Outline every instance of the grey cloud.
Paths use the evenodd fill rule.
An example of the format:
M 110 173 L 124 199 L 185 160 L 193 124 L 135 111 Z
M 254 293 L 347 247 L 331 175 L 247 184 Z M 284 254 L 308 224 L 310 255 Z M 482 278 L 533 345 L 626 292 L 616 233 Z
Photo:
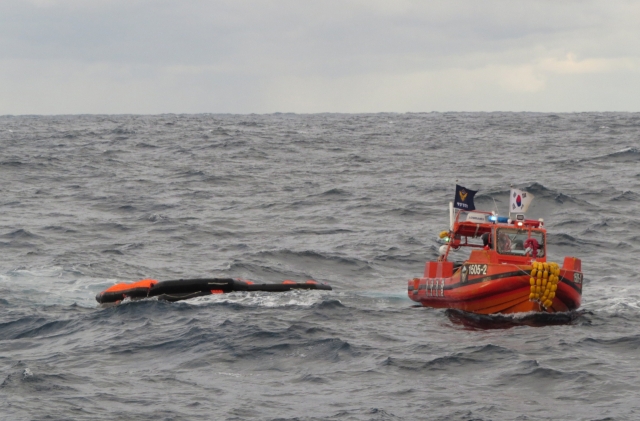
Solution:
M 232 57 L 246 53 L 271 55 L 295 60 L 300 56 L 340 57 L 358 55 L 423 53 L 428 54 L 449 55 L 477 51 L 493 51 L 541 42 L 563 42 L 563 37 L 579 31 L 610 33 L 626 10 L 622 7 L 613 9 L 586 2 L 462 1 L 432 1 L 398 2 L 396 7 L 382 7 L 395 2 L 323 1 L 84 1 L 53 1 L 49 7 L 39 7 L 27 2 L 5 0 L 0 7 L 0 32 L 4 57 L 56 57 L 113 60 L 138 60 L 146 62 L 214 63 L 222 57 Z
M 175 94 L 174 106 L 194 111 L 303 111 L 353 111 L 373 102 L 373 110 L 388 111 L 391 102 L 398 111 L 449 104 L 455 97 L 460 109 L 467 109 L 488 94 L 487 103 L 506 104 L 494 109 L 511 109 L 512 104 L 547 104 L 558 103 L 546 89 L 567 90 L 557 83 L 563 73 L 602 74 L 594 77 L 577 76 L 585 84 L 596 81 L 611 92 L 628 75 L 637 75 L 640 7 L 633 2 L 567 1 L 406 1 L 348 0 L 306 1 L 92 0 L 5 0 L 0 3 L 0 60 L 4 61 L 5 72 L 0 71 L 0 83 L 17 85 L 5 91 L 19 96 L 21 83 L 48 87 L 43 81 L 51 78 L 74 87 L 68 103 L 86 104 L 78 87 L 112 86 L 112 92 L 135 86 L 139 97 L 152 98 L 156 89 L 165 91 L 168 107 Z M 160 98 L 150 102 L 133 96 L 128 100 L 140 104 L 140 112 L 156 112 Z M 466 81 L 454 81 L 455 74 L 488 86 L 478 90 L 473 83 L 463 92 L 454 86 L 465 86 Z M 431 93 L 430 100 L 422 99 L 408 87 L 414 84 Z M 117 109 L 113 99 L 90 107 Z M 406 92 L 392 101 L 384 101 L 384 95 Z M 64 77 L 65 73 L 80 71 L 76 81 Z M 626 99 L 626 108 L 639 103 Z M 0 97 L 0 112 L 11 105 L 3 105 Z

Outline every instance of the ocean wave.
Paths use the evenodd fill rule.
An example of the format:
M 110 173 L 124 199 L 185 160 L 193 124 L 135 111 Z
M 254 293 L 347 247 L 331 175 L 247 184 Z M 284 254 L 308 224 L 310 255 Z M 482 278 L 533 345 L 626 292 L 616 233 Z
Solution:
M 334 267 L 340 267 L 361 270 L 370 267 L 368 262 L 358 258 L 345 256 L 338 253 L 326 253 L 313 250 L 304 250 L 296 251 L 288 249 L 281 249 L 272 251 L 262 251 L 249 256 L 258 259 L 268 259 L 280 261 L 289 265 L 296 264 L 303 268 L 308 267 L 317 266 L 318 264 L 325 265 L 329 264 Z
M 594 204 L 570 194 L 554 189 L 549 188 L 539 183 L 535 182 L 520 188 L 523 190 L 534 195 L 534 200 L 532 204 L 539 208 L 550 205 L 563 205 L 570 204 L 585 208 L 587 207 L 592 208 Z M 476 197 L 479 203 L 485 204 L 493 209 L 493 198 L 497 203 L 504 204 L 509 204 L 510 189 L 498 189 L 480 193 Z
M 599 240 L 589 240 L 575 236 L 565 233 L 559 233 L 551 234 L 547 233 L 547 244 L 555 246 L 568 246 L 573 248 L 577 248 L 581 249 L 585 247 L 602 248 L 606 248 L 613 247 L 615 244 L 609 241 Z
M 632 163 L 640 161 L 640 149 L 633 147 L 627 147 L 620 150 L 613 152 L 595 156 L 582 158 L 574 158 L 567 160 L 568 162 L 579 163 L 595 162 L 600 163 Z
M 312 197 L 316 196 L 323 197 L 349 197 L 353 195 L 349 192 L 343 189 L 337 188 L 333 188 L 331 189 L 323 192 L 319 194 L 309 196 Z
M 633 162 L 640 161 L 640 149 L 633 147 L 628 147 L 623 149 L 597 158 L 601 159 L 614 162 Z
M 623 193 L 619 194 L 612 198 L 610 200 L 614 202 L 625 201 L 637 202 L 640 198 L 640 196 L 638 193 L 631 191 L 624 191 Z
M 0 161 L 0 166 L 5 167 L 18 168 L 23 166 L 26 165 L 24 162 L 16 160 L 12 161 Z
M 535 200 L 553 200 L 554 203 L 563 204 L 569 203 L 577 205 L 581 207 L 591 207 L 594 205 L 587 201 L 557 190 L 550 189 L 539 183 L 533 183 L 523 189 L 535 195 Z
M 577 385 L 583 382 L 598 382 L 602 380 L 600 376 L 585 370 L 561 370 L 548 367 L 542 367 L 538 366 L 530 370 L 527 370 L 502 376 L 508 378 L 509 383 L 522 384 L 533 383 L 533 385 L 544 383 L 553 382 L 556 386 L 561 385 L 566 388 L 568 382 Z
M 35 320 L 28 320 L 25 327 L 22 320 L 18 323 L 21 327 L 20 332 L 17 332 L 13 335 L 10 334 L 6 336 L 9 339 L 40 338 L 50 338 L 70 334 L 68 327 L 73 321 L 67 320 L 58 320 L 48 321 L 42 318 L 38 318 Z M 0 333 L 5 329 L 0 324 Z
M 56 395 L 61 395 L 65 393 L 77 393 L 80 391 L 75 387 L 71 386 L 71 384 L 75 385 L 87 382 L 88 378 L 67 373 L 63 374 L 43 374 L 27 366 L 23 363 L 19 363 L 12 367 L 11 371 L 0 384 L 0 390 L 5 392 L 20 393 L 35 393 L 44 394 L 53 393 Z
M 317 228 L 319 229 L 307 228 L 299 228 L 292 231 L 296 234 L 304 234 L 325 235 L 346 234 L 350 234 L 356 232 L 349 229 L 340 228 L 328 229 L 323 229 Z
M 635 256 L 640 243 L 638 203 L 638 113 L 438 113 L 388 114 L 87 116 L 0 117 L 3 152 L 0 170 L 6 181 L 3 192 L 2 269 L 0 273 L 0 385 L 5 419 L 119 418 L 124 419 L 299 419 L 310 420 L 432 419 L 436 420 L 563 419 L 633 419 L 640 310 Z M 476 191 L 477 209 L 507 209 L 510 183 L 536 196 L 526 217 L 546 220 L 550 254 L 580 256 L 585 274 L 581 312 L 480 317 L 450 310 L 415 308 L 407 295 L 407 279 L 423 272 L 425 261 L 437 256 L 434 237 L 446 225 L 455 180 Z M 239 277 L 260 282 L 313 279 L 333 285 L 334 290 L 219 294 L 173 303 L 148 298 L 103 309 L 95 300 L 95 294 L 117 283 L 147 278 L 172 279 L 201 277 Z
M 0 235 L 0 238 L 15 239 L 21 240 L 24 239 L 37 239 L 42 238 L 42 237 L 24 229 L 18 229 L 8 233 Z
M 632 334 L 634 335 L 624 336 L 613 338 L 585 338 L 577 343 L 575 344 L 587 348 L 590 350 L 597 349 L 605 349 L 612 352 L 619 353 L 625 352 L 626 353 L 635 354 L 640 348 L 640 335 Z
M 406 358 L 398 358 L 388 357 L 381 362 L 381 366 L 386 367 L 393 367 L 403 370 L 412 372 L 419 371 L 429 372 L 436 371 L 445 371 L 451 373 L 477 369 L 477 368 L 488 369 L 493 366 L 500 365 L 505 360 L 516 358 L 516 354 L 511 350 L 498 346 L 489 344 L 481 346 L 468 348 L 462 351 L 424 361 L 420 359 Z

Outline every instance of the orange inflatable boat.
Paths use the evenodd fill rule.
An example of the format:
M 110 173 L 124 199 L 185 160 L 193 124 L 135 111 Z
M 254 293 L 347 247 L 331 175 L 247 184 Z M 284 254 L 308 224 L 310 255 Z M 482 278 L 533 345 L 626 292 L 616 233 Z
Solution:
M 454 219 L 451 207 L 451 229 L 440 234 L 446 244 L 441 247 L 441 254 L 437 261 L 427 261 L 423 276 L 408 281 L 408 292 L 409 298 L 428 307 L 457 309 L 480 314 L 535 312 L 564 312 L 576 309 L 581 305 L 582 281 L 581 260 L 574 257 L 565 257 L 562 265 L 547 261 L 546 232 L 542 220 L 529 220 L 524 218 L 524 214 L 516 215 L 514 220 L 497 216 L 491 212 L 459 210 Z M 449 261 L 451 251 L 466 248 L 471 250 L 468 259 L 460 263 Z

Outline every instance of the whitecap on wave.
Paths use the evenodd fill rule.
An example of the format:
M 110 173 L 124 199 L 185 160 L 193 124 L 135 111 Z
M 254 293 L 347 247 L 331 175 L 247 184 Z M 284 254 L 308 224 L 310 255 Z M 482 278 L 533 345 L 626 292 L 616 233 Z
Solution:
M 8 302 L 17 305 L 33 305 L 37 306 L 48 305 L 77 305 L 88 308 L 94 308 L 96 304 L 94 296 L 96 292 L 109 287 L 121 281 L 116 279 L 99 279 L 80 276 L 76 273 L 68 271 L 59 266 L 51 266 L 39 268 L 20 268 L 14 269 L 4 274 L 0 274 L 0 288 L 5 291 L 5 297 Z
M 254 307 L 285 307 L 292 306 L 309 307 L 324 301 L 331 292 L 323 291 L 309 291 L 311 290 L 297 291 L 293 290 L 291 291 L 278 293 L 260 292 L 236 292 L 224 294 L 217 294 L 200 297 L 180 302 L 181 303 L 187 303 L 190 305 L 208 305 L 212 303 L 230 303 Z

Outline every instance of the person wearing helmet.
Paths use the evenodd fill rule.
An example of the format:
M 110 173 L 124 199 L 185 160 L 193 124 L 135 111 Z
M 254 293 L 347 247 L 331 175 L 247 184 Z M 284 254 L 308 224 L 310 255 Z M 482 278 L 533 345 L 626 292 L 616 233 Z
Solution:
M 481 240 L 482 238 L 484 248 L 487 250 L 492 248 L 491 233 L 484 233 L 483 235 L 482 233 Z

